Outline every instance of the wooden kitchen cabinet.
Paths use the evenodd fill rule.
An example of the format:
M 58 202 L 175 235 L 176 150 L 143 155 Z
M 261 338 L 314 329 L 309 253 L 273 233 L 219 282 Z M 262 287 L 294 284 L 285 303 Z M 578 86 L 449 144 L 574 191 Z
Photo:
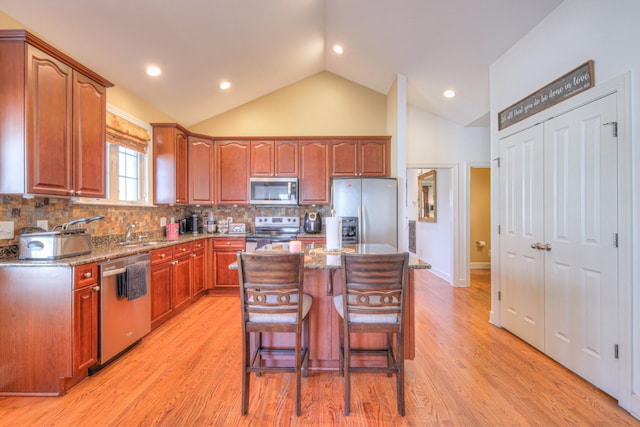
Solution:
M 216 167 L 215 182 L 216 204 L 220 205 L 239 204 L 248 204 L 249 197 L 248 190 L 248 182 L 250 166 L 250 141 L 216 141 L 215 146 Z
M 188 151 L 188 130 L 175 123 L 152 123 L 153 133 L 154 189 L 154 203 L 163 204 L 187 204 L 189 200 Z
M 214 292 L 219 293 L 230 293 L 237 294 L 239 287 L 238 270 L 229 270 L 228 266 L 236 261 L 236 253 L 245 250 L 245 238 L 213 238 L 212 262 L 214 278 L 213 285 Z
M 0 105 L 0 129 L 3 135 L 0 141 L 0 193 L 26 193 L 59 196 L 75 196 L 105 198 L 106 193 L 106 165 L 105 134 L 106 112 L 106 88 L 113 84 L 28 32 L 23 30 L 0 30 L 0 91 L 2 98 Z
M 188 181 L 189 205 L 210 205 L 214 203 L 214 172 L 215 168 L 214 159 L 214 144 L 213 139 L 209 137 L 191 134 L 188 138 L 188 170 L 189 177 Z
M 252 140 L 250 143 L 251 152 L 250 156 L 251 160 L 250 175 L 254 177 L 298 177 L 298 140 Z
M 98 268 L 97 264 L 80 265 L 74 268 L 73 317 L 73 377 L 80 376 L 80 380 L 88 375 L 88 368 L 92 366 L 98 362 L 99 301 Z
M 173 311 L 181 310 L 190 303 L 191 297 L 192 268 L 191 259 L 191 243 L 184 243 L 173 247 L 172 291 Z
M 170 318 L 173 314 L 172 290 L 173 276 L 172 269 L 173 271 L 172 247 L 165 248 L 154 250 L 150 252 L 151 263 L 150 274 L 150 279 L 151 319 L 151 328 L 154 329 Z
M 310 236 L 306 235 L 308 236 L 297 236 L 296 239 L 306 245 L 311 244 L 318 245 L 322 245 L 326 244 L 326 237 L 320 237 Z
M 207 240 L 202 239 L 192 243 L 192 252 L 191 256 L 192 258 L 191 262 L 192 266 L 192 298 L 198 297 L 205 291 L 208 277 L 207 272 Z
M 330 178 L 329 173 L 330 151 L 330 145 L 324 141 L 316 140 L 308 140 L 306 141 L 300 141 L 300 170 L 299 193 L 299 201 L 300 205 L 319 204 L 321 205 L 330 203 Z
M 386 137 L 382 139 L 342 140 L 335 140 L 330 142 L 331 152 L 331 177 L 385 177 L 389 176 L 390 168 L 390 139 Z

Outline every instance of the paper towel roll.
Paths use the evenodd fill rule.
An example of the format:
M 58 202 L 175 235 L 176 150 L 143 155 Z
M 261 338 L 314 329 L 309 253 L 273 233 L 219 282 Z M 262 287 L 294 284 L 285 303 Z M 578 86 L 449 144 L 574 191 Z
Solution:
M 486 246 L 486 241 L 480 240 L 482 241 L 476 241 L 476 244 L 478 248 L 481 248 Z
M 326 250 L 341 250 L 342 225 L 342 217 L 325 217 L 326 237 Z

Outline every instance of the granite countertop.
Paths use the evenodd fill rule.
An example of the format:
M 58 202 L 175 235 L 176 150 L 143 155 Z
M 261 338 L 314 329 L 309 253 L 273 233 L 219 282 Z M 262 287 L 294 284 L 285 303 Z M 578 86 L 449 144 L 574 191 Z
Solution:
M 384 244 L 360 244 L 358 245 L 344 245 L 341 251 L 327 251 L 320 245 L 303 245 L 305 256 L 305 268 L 312 269 L 339 269 L 341 266 L 341 253 L 348 253 L 370 254 L 383 253 L 396 253 L 400 252 L 393 246 Z M 270 244 L 258 249 L 258 252 L 288 253 L 288 244 Z M 409 268 L 416 269 L 430 269 L 431 265 L 410 254 L 409 263 Z M 233 263 L 229 265 L 229 269 L 237 269 L 237 264 Z
M 54 260 L 20 260 L 17 258 L 0 259 L 0 267 L 15 266 L 74 266 L 105 261 L 146 252 L 153 250 L 209 238 L 244 238 L 250 233 L 214 233 L 206 234 L 203 233 L 199 234 L 188 234 L 180 235 L 178 240 L 170 240 L 163 238 L 150 240 L 134 241 L 126 245 L 116 243 L 103 246 L 93 246 L 92 251 L 90 254 L 62 258 Z

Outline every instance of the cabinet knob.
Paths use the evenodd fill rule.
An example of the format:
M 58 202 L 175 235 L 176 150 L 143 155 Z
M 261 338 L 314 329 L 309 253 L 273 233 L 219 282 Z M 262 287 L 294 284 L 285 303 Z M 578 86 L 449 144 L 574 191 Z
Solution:
M 68 190 L 67 192 L 68 194 L 73 195 L 74 194 L 74 190 Z
M 78 196 L 80 196 L 82 192 L 83 191 L 77 191 L 74 193 Z
M 229 246 L 230 244 L 230 242 L 226 242 L 226 245 Z
M 181 251 L 184 252 L 186 251 L 186 248 L 181 248 Z
M 197 255 L 195 254 L 191 254 L 191 256 L 195 258 Z
M 159 255 L 161 259 L 162 258 L 165 258 L 167 256 L 165 255 L 167 254 L 163 253 Z
M 87 279 L 92 277 L 92 273 L 91 272 L 87 272 L 83 274 L 83 278 Z
M 95 286 L 91 289 L 94 291 L 98 292 L 100 290 L 100 286 Z

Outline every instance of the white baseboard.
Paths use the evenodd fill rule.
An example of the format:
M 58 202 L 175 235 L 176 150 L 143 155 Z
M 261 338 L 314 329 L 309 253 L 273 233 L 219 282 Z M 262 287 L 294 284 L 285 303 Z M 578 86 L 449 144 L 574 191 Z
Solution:
M 491 267 L 491 262 L 471 262 L 470 265 L 470 269 L 490 269 Z

